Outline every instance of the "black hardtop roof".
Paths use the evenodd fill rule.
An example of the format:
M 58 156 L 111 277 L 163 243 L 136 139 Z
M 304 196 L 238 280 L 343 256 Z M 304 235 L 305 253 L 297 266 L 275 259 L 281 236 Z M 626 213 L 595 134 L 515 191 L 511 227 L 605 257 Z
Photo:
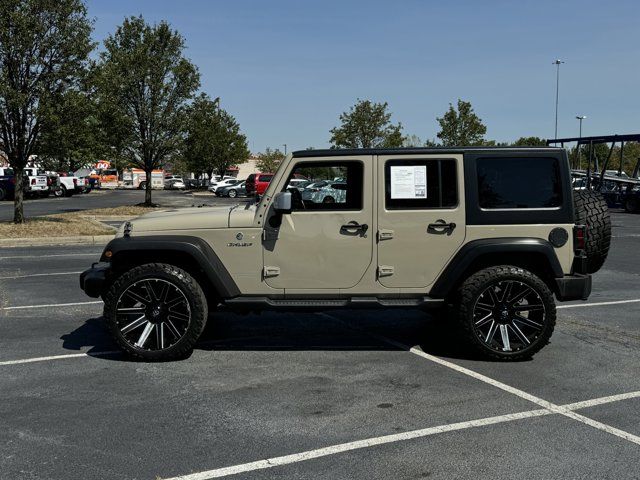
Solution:
M 375 155 L 391 155 L 414 154 L 435 154 L 433 153 L 446 154 L 483 153 L 492 152 L 525 152 L 529 153 L 536 152 L 565 151 L 560 147 L 540 146 L 542 147 L 419 147 L 397 148 L 336 149 L 300 150 L 291 153 L 294 158 L 329 156 Z

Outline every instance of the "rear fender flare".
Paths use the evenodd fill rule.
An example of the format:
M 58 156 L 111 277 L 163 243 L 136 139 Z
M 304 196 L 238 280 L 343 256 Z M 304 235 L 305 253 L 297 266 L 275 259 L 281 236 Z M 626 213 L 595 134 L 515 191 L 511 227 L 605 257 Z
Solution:
M 449 263 L 440 275 L 429 292 L 429 296 L 433 298 L 444 298 L 451 293 L 464 279 L 463 277 L 472 265 L 486 255 L 507 254 L 511 255 L 516 254 L 528 255 L 533 254 L 544 256 L 547 262 L 545 266 L 556 279 L 565 276 L 553 246 L 546 240 L 538 238 L 501 238 L 474 240 L 464 245 Z

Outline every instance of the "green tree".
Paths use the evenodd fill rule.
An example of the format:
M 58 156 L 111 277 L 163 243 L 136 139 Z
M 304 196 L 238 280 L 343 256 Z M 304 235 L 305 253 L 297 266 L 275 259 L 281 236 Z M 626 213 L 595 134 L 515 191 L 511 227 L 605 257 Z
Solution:
M 269 148 L 266 148 L 265 152 L 258 155 L 258 160 L 256 164 L 257 169 L 261 172 L 270 172 L 272 173 L 276 171 L 286 156 L 278 149 L 273 150 Z
M 546 140 L 539 137 L 533 136 L 528 137 L 521 137 L 511 144 L 512 146 L 521 147 L 529 147 L 546 146 Z
M 421 147 L 425 145 L 425 143 L 421 140 L 419 136 L 415 135 L 409 135 L 404 138 L 402 145 L 402 147 Z
M 58 96 L 54 96 L 46 106 L 48 118 L 54 120 L 43 126 L 37 147 L 38 159 L 45 169 L 57 171 L 75 171 L 81 168 L 86 167 L 97 159 L 108 156 L 108 150 L 102 145 L 98 118 L 96 114 L 96 106 L 87 88 L 72 90 Z
M 55 99 L 76 87 L 87 66 L 87 58 L 93 47 L 90 38 L 92 26 L 87 17 L 86 8 L 81 0 L 0 0 L 0 133 L 4 151 L 11 166 L 16 173 L 16 192 L 14 202 L 14 223 L 24 223 L 23 200 L 23 170 L 32 155 L 38 153 L 36 149 L 42 130 L 51 127 L 57 120 L 45 106 Z
M 204 92 L 194 100 L 187 110 L 187 129 L 184 151 L 184 157 L 187 165 L 198 177 L 201 172 L 207 173 L 211 179 L 213 172 L 223 176 L 230 166 L 244 162 L 250 155 L 247 146 L 246 136 L 241 133 L 239 125 L 233 116 L 218 106 L 218 99 L 212 101 Z
M 184 38 L 164 22 L 151 26 L 141 17 L 129 17 L 104 42 L 104 51 L 100 53 L 97 80 L 97 89 L 102 124 L 107 134 L 108 142 L 118 154 L 128 159 L 130 164 L 144 170 L 147 177 L 144 205 L 151 206 L 151 171 L 161 168 L 168 159 L 177 154 L 182 144 L 186 118 L 185 111 L 188 103 L 199 86 L 199 74 L 196 67 L 183 56 Z
M 437 135 L 441 141 L 443 146 L 476 146 L 483 145 L 486 132 L 486 127 L 475 113 L 470 102 L 466 102 L 462 100 L 458 99 L 457 104 L 457 109 L 450 103 L 449 108 L 441 118 L 436 118 L 441 128 Z
M 368 100 L 359 100 L 348 112 L 343 112 L 339 117 L 341 125 L 330 130 L 332 148 L 386 148 L 401 147 L 404 140 L 402 133 L 402 126 L 399 122 L 396 126 L 391 123 L 391 113 L 387 111 L 388 106 L 387 102 L 381 103 L 375 103 Z

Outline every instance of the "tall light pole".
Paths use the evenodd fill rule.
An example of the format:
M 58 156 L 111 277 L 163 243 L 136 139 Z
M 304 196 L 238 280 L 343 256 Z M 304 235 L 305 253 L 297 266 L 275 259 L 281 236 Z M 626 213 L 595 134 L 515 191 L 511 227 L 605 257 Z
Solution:
M 581 140 L 582 132 L 582 124 L 583 120 L 587 118 L 586 116 L 582 115 L 582 116 L 577 114 L 575 118 L 579 120 L 579 137 Z M 581 165 L 580 145 L 579 142 L 577 146 L 578 160 L 579 160 L 578 169 L 580 169 Z
M 587 116 L 583 116 L 577 115 L 576 116 L 575 118 L 579 120 L 579 138 L 581 138 L 582 134 L 582 124 L 583 120 L 587 118 Z
M 560 64 L 565 63 L 565 62 L 557 58 L 552 64 L 557 65 L 556 93 L 555 112 L 555 134 L 554 139 L 558 138 L 557 130 L 558 132 L 558 114 L 559 92 L 559 74 Z

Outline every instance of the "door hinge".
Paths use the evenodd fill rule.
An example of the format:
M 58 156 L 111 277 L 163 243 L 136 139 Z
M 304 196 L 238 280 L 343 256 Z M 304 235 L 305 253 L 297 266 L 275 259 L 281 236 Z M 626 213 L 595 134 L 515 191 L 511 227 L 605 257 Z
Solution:
M 378 229 L 378 241 L 381 241 L 391 239 L 394 237 L 394 232 L 395 231 L 391 230 L 380 229 L 379 231 Z
M 383 277 L 390 276 L 394 274 L 394 266 L 380 265 L 378 267 L 378 277 Z
M 264 266 L 263 271 L 263 277 L 266 278 L 274 277 L 279 275 L 280 273 L 280 269 L 279 267 L 271 266 Z

